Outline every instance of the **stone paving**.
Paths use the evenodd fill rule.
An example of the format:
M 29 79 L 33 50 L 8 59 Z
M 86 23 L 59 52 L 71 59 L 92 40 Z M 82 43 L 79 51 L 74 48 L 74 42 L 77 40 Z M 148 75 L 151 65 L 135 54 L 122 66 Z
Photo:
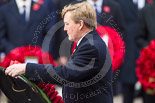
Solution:
M 117 95 L 119 96 L 115 96 L 114 99 L 114 103 L 123 103 L 122 100 L 122 95 Z M 142 98 L 135 98 L 134 101 L 134 103 L 143 103 Z
M 115 96 L 114 99 L 114 103 L 122 103 L 122 95 L 117 95 L 119 96 Z M 0 97 L 0 103 L 7 103 L 7 100 L 5 96 L 3 95 L 1 96 Z M 134 101 L 134 103 L 142 103 L 142 99 L 140 98 L 136 98 Z

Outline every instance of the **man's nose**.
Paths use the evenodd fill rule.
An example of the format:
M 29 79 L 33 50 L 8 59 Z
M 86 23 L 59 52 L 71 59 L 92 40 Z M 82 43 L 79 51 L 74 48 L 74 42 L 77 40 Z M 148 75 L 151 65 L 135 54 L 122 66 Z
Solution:
M 67 31 L 67 29 L 65 25 L 64 27 L 64 31 Z

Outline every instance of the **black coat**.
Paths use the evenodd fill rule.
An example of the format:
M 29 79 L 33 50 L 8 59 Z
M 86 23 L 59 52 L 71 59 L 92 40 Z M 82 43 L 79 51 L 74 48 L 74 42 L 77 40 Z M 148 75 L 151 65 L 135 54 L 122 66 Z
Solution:
M 112 86 L 112 68 L 110 55 L 108 50 L 105 44 L 98 34 L 97 31 L 92 31 L 84 37 L 77 48 L 73 55 L 65 66 L 60 66 L 56 67 L 50 64 L 48 65 L 40 65 L 29 63 L 27 64 L 26 69 L 26 77 L 33 81 L 37 81 L 49 83 L 60 84 L 67 84 L 64 86 L 63 93 L 63 99 L 65 103 L 113 103 Z M 96 76 L 98 78 L 94 79 L 92 79 Z M 89 82 L 85 82 L 89 80 L 92 80 Z M 80 84 L 75 85 L 73 84 L 78 83 Z
M 137 45 L 138 45 L 140 49 L 148 46 L 149 42 L 154 39 L 155 39 L 155 2 L 152 3 L 154 4 L 148 4 L 140 11 L 139 16 L 138 27 L 136 39 Z
M 122 10 L 125 21 L 126 32 L 127 36 L 126 34 L 125 44 L 126 48 L 125 46 L 125 55 L 124 62 L 121 68 L 120 75 L 120 80 L 124 83 L 133 84 L 137 81 L 135 69 L 136 65 L 136 59 L 137 59 L 139 55 L 139 51 L 134 40 L 136 35 L 137 27 L 138 13 L 138 9 L 136 5 L 134 4 L 132 0 L 116 0 L 120 5 L 121 6 L 121 10 Z

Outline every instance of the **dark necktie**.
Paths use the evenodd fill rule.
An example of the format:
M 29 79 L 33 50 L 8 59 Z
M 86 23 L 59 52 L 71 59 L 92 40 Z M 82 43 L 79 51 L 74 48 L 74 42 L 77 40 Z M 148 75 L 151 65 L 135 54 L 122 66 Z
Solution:
M 98 12 L 96 3 L 94 3 L 94 7 L 96 12 L 97 22 L 99 19 L 99 12 Z
M 24 9 L 22 16 L 23 19 L 26 23 L 26 7 L 27 6 L 23 5 L 23 9 Z

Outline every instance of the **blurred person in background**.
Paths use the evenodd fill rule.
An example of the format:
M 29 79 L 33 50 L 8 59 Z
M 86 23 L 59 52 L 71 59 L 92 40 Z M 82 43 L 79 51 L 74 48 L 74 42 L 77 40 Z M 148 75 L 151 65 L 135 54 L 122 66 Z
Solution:
M 42 42 L 47 32 L 50 28 L 51 26 L 51 22 L 53 22 L 50 16 L 48 16 L 50 12 L 49 11 L 47 7 L 44 3 L 45 3 L 44 0 L 40 0 L 43 2 L 38 1 L 28 0 L 11 0 L 10 2 L 0 8 L 0 43 L 1 47 L 6 54 L 7 54 L 13 49 L 17 47 L 29 45 L 37 46 L 41 46 L 42 44 Z
M 135 42 L 134 43 L 134 39 L 136 35 L 138 15 L 138 9 L 136 4 L 131 0 L 114 0 L 119 3 L 121 7 L 125 21 L 126 33 L 127 34 L 125 40 L 126 47 L 125 48 L 125 56 L 123 66 L 122 64 L 120 71 L 121 69 L 119 76 L 119 81 L 121 82 L 122 88 L 123 99 L 123 103 L 133 103 L 134 95 L 134 90 L 135 84 L 137 81 L 136 73 L 135 71 L 136 63 L 136 59 L 137 59 L 139 54 L 138 49 Z
M 97 15 L 97 19 L 98 25 L 107 26 L 114 28 L 116 31 L 122 33 L 120 34 L 123 39 L 125 38 L 125 29 L 124 18 L 120 7 L 118 3 L 112 0 L 85 0 L 88 2 L 92 5 L 93 5 L 93 6 L 95 10 Z
M 138 25 L 137 34 L 135 38 L 137 45 L 140 48 L 138 49 L 147 48 L 149 43 L 150 43 L 151 40 L 155 39 L 155 14 L 154 16 L 155 12 L 155 3 L 154 0 L 152 4 L 148 4 L 139 12 L 138 19 Z M 144 98 L 143 96 L 144 102 L 145 103 L 155 103 L 155 95 L 150 95 L 144 92 Z
M 147 47 L 150 41 L 154 39 L 155 39 L 155 28 L 154 30 L 155 26 L 155 18 L 154 20 L 155 16 L 154 17 L 155 9 L 155 4 L 154 2 L 151 4 L 147 4 L 140 12 L 138 18 L 139 16 L 138 21 L 138 28 L 136 38 L 136 42 L 139 48 L 141 49 Z
M 0 46 L 0 63 L 2 61 L 5 55 L 3 52 L 3 48 L 4 47 Z M 0 0 L 0 6 L 1 6 L 9 2 L 11 0 Z
M 1 52 L 3 52 L 1 56 L 8 54 L 11 50 L 17 47 L 32 45 L 35 46 L 41 46 L 42 44 L 42 42 L 47 32 L 50 28 L 51 26 L 55 24 L 56 20 L 55 21 L 56 17 L 57 16 L 53 17 L 49 14 L 54 11 L 55 11 L 55 8 L 53 3 L 52 0 L 0 0 L 0 44 L 0 48 Z M 51 17 L 47 16 L 50 15 Z
M 126 34 L 127 32 L 126 41 L 125 39 L 126 46 L 125 59 L 120 71 L 119 80 L 122 84 L 122 85 L 123 103 L 133 103 L 133 101 L 135 94 L 135 84 L 137 84 L 137 79 L 135 70 L 136 68 L 136 61 L 139 56 L 139 50 L 135 42 L 134 43 L 137 32 L 138 17 L 138 13 L 147 3 L 151 3 L 151 0 L 125 0 L 127 1 L 121 0 L 114 0 L 120 4 L 125 20 Z

